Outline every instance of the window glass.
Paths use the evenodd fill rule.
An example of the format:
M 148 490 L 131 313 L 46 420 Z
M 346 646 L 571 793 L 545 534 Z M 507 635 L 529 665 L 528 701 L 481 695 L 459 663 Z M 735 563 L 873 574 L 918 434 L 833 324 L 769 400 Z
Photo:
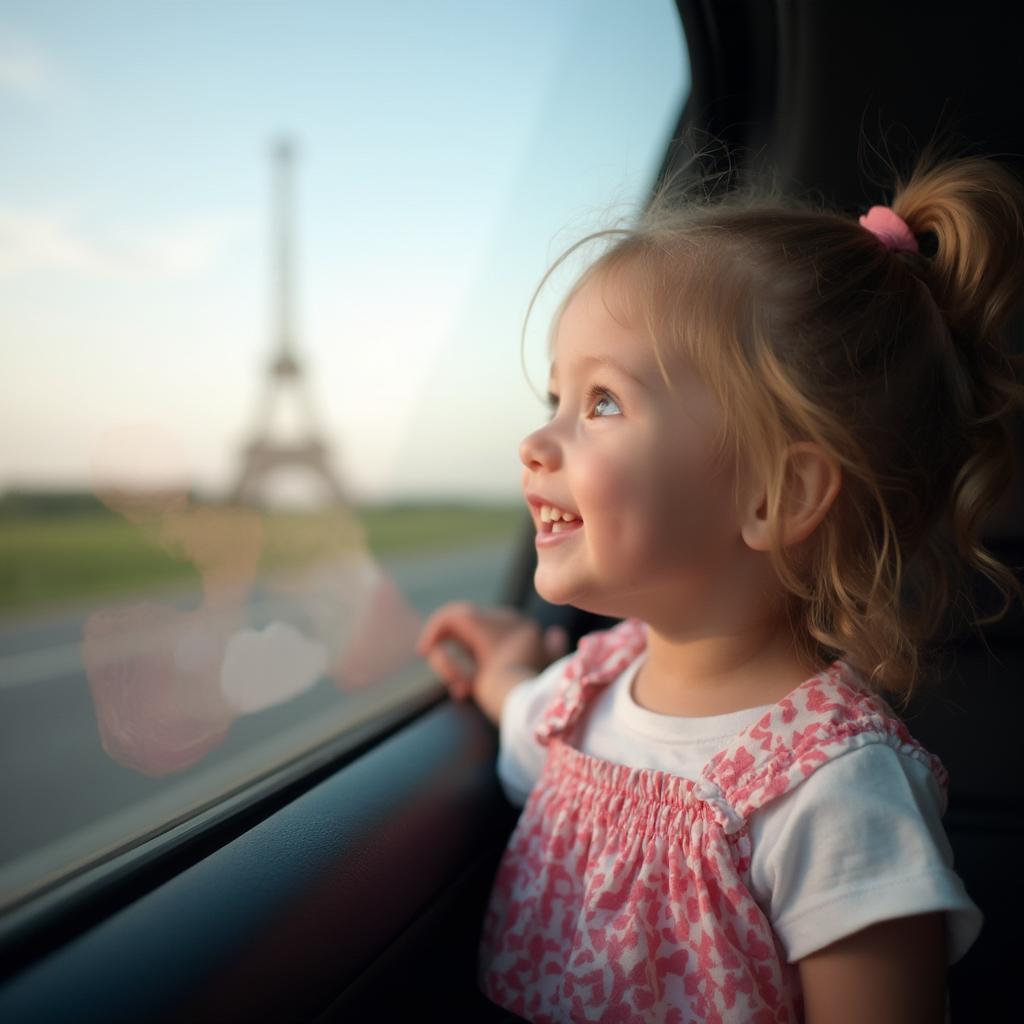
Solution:
M 649 190 L 689 87 L 679 16 L 670 0 L 521 0 L 517 2 L 184 2 L 8 0 L 0 11 L 0 316 L 5 385 L 0 414 L 0 777 L 5 811 L 0 840 L 0 908 L 9 908 L 49 883 L 170 828 L 430 684 L 411 648 L 423 616 L 446 599 L 497 600 L 524 523 L 516 443 L 544 414 L 520 366 L 519 332 L 532 290 L 561 247 L 630 210 Z

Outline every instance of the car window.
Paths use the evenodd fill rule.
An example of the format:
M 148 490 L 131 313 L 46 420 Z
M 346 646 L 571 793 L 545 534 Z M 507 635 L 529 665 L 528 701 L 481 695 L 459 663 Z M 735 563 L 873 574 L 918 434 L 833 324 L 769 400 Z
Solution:
M 0 836 L 0 907 L 10 909 L 46 887 L 173 828 L 346 732 L 374 721 L 431 685 L 412 648 L 422 617 L 446 599 L 498 600 L 521 523 L 516 442 L 544 413 L 520 368 L 519 331 L 532 289 L 562 245 L 630 210 L 647 194 L 690 84 L 680 25 L 669 0 L 501 4 L 270 2 L 216 5 L 42 0 L 0 11 L 0 110 L 6 133 L 0 172 L 0 332 L 5 340 L 5 395 L 0 407 L 0 679 L 4 829 Z

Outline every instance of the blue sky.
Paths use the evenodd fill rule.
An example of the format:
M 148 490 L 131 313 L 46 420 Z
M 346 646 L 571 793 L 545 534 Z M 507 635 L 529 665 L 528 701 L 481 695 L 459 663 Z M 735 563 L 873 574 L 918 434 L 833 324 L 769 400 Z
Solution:
M 0 409 L 0 489 L 21 485 L 88 485 L 107 473 L 152 482 L 182 474 L 212 495 L 228 488 L 253 421 L 274 331 L 270 221 L 270 143 L 284 133 L 296 142 L 296 329 L 321 426 L 348 489 L 365 499 L 420 495 L 515 496 L 518 484 L 517 440 L 544 416 L 519 367 L 519 333 L 526 302 L 549 261 L 580 234 L 627 215 L 649 186 L 689 85 L 681 32 L 671 0 L 538 0 L 426 3 L 353 2 L 0 0 L 0 317 L 5 383 Z M 555 295 L 537 313 L 533 366 L 542 375 L 541 338 Z M 281 438 L 298 428 L 284 417 L 272 427 Z M 124 444 L 125 435 L 155 443 Z

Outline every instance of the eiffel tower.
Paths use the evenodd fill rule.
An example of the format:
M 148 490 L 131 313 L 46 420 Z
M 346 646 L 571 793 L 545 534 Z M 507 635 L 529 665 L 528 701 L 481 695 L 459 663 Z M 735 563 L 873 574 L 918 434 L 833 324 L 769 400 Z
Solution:
M 268 374 L 257 414 L 255 428 L 243 450 L 241 470 L 230 496 L 231 503 L 257 505 L 265 502 L 264 484 L 268 478 L 285 468 L 302 468 L 324 485 L 330 497 L 340 503 L 346 497 L 331 463 L 329 450 L 318 425 L 302 364 L 295 353 L 295 333 L 292 316 L 292 238 L 291 189 L 294 152 L 290 141 L 280 140 L 273 148 L 272 154 L 275 167 L 275 222 L 277 241 L 276 279 L 277 289 L 277 348 L 268 365 Z M 274 411 L 280 400 L 296 399 L 305 427 L 305 434 L 293 441 L 273 438 Z

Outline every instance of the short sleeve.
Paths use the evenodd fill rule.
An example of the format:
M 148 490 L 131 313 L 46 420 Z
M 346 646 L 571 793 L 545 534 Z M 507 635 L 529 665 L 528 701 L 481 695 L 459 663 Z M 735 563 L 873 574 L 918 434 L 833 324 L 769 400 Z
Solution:
M 553 697 L 572 654 L 555 662 L 536 678 L 520 683 L 509 692 L 502 709 L 499 731 L 499 750 L 497 764 L 498 777 L 507 798 L 514 806 L 524 805 L 544 766 L 547 749 L 534 738 L 534 731 L 545 709 Z
M 941 822 L 943 795 L 928 765 L 879 741 L 856 748 L 822 765 L 791 791 L 751 816 L 751 892 L 769 916 L 790 963 L 880 921 L 936 911 L 946 912 L 948 960 L 953 964 L 976 940 L 984 918 L 953 869 L 953 853 Z

